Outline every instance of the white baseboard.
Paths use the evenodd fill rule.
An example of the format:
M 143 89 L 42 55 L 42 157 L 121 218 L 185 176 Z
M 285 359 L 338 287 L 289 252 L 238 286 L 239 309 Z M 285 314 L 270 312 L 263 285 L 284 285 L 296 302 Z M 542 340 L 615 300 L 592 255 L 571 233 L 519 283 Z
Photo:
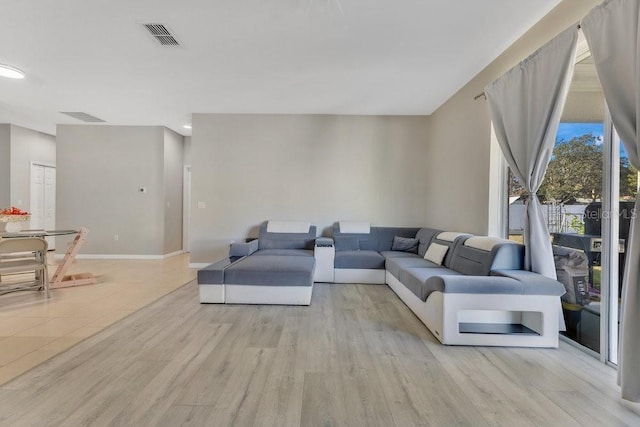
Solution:
M 164 260 L 175 256 L 177 256 L 188 252 L 182 249 L 171 253 L 165 254 L 162 256 Z
M 110 260 L 114 259 L 127 260 L 161 260 L 165 259 L 185 253 L 185 251 L 182 250 L 162 255 L 147 255 L 125 254 L 80 254 L 76 255 L 75 259 Z M 54 257 L 56 259 L 63 259 L 66 254 L 59 253 L 61 254 L 56 253 Z

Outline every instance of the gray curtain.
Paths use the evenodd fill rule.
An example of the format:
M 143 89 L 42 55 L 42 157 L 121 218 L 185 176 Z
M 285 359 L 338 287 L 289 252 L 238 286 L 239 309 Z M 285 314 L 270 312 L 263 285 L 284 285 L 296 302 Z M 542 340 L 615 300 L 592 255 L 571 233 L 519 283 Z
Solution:
M 536 194 L 543 180 L 554 146 L 557 130 L 572 76 L 577 42 L 577 26 L 565 31 L 485 88 L 492 119 L 498 141 L 512 172 L 528 194 L 524 225 L 525 261 L 526 268 L 556 280 L 556 274 L 552 249 L 547 226 L 540 202 Z
M 640 140 L 638 136 L 638 125 L 640 121 L 640 57 L 639 38 L 640 0 L 613 0 L 605 2 L 591 11 L 582 21 L 582 27 L 587 39 L 614 125 L 625 147 L 630 163 L 636 168 L 640 169 Z M 626 261 L 622 291 L 622 304 L 619 349 L 619 358 L 618 379 L 624 399 L 640 402 L 640 229 L 639 204 L 637 198 L 626 250 Z

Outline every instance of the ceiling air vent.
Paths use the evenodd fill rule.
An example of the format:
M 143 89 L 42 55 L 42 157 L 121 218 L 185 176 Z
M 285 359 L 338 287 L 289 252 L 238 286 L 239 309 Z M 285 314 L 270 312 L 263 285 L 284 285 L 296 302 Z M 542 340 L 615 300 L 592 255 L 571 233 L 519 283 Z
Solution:
M 165 46 L 180 46 L 180 44 L 176 38 L 164 24 L 156 23 L 145 23 L 141 25 L 143 25 L 151 35 L 160 45 Z
M 82 112 L 61 112 L 61 113 L 69 116 L 78 120 L 80 120 L 84 122 L 96 123 L 105 122 L 105 120 L 103 120 L 92 115 Z

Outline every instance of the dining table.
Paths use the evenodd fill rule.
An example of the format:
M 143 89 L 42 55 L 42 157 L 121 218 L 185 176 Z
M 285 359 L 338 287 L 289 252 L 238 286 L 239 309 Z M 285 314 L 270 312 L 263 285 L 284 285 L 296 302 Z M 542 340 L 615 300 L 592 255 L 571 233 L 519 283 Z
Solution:
M 86 227 L 82 227 L 78 230 L 68 229 L 53 230 L 35 229 L 30 229 L 11 232 L 0 232 L 0 239 L 20 238 L 31 237 L 42 237 L 40 238 L 70 235 L 75 235 L 64 256 L 61 263 L 57 266 L 56 270 L 50 280 L 49 288 L 51 289 L 93 284 L 97 283 L 97 279 L 92 273 L 81 273 L 67 274 L 68 270 L 75 261 L 77 254 L 81 247 L 86 241 L 86 237 L 89 231 Z

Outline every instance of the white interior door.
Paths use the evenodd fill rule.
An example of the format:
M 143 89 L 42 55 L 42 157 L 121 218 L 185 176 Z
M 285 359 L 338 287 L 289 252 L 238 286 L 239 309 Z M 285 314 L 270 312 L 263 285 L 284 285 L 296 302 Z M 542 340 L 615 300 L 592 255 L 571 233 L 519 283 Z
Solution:
M 31 173 L 31 190 L 30 203 L 31 219 L 30 228 L 50 230 L 55 229 L 56 191 L 56 168 L 51 166 L 44 165 L 32 164 Z M 55 249 L 55 238 L 49 236 L 47 239 L 50 251 Z
M 189 233 L 190 223 L 191 201 L 191 165 L 184 166 L 183 183 L 183 234 L 182 232 L 183 240 L 183 250 L 189 253 L 190 249 L 190 240 Z
M 53 167 L 44 167 L 44 207 L 43 211 L 44 215 L 44 226 L 45 230 L 55 230 L 56 194 L 56 169 Z M 47 240 L 49 245 L 49 249 L 55 249 L 55 238 L 50 236 Z
M 44 229 L 44 193 L 45 189 L 44 182 L 44 166 L 40 165 L 32 164 L 31 171 L 30 200 L 30 205 L 29 209 L 31 214 L 30 227 L 32 229 Z

